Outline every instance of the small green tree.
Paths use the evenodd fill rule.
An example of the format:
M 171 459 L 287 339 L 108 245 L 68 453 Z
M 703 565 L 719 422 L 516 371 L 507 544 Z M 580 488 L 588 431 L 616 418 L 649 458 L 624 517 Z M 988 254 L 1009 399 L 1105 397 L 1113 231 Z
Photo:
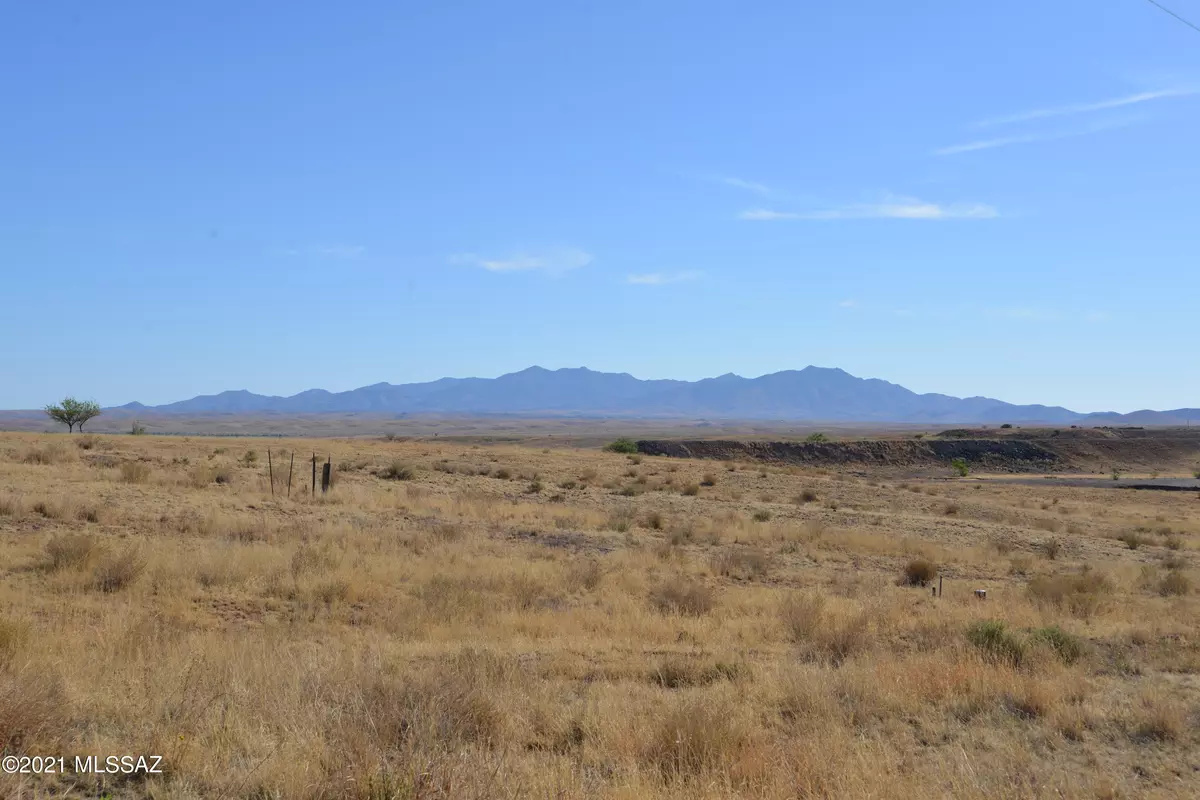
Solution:
M 820 443 L 829 441 L 828 437 L 825 433 L 819 432 L 813 432 L 806 437 L 805 441 L 811 443 Z
M 638 447 L 636 442 L 626 437 L 622 437 L 617 439 L 605 446 L 604 449 L 610 452 L 628 454 L 634 454 L 638 453 Z
M 951 464 L 952 467 L 959 477 L 967 477 L 969 473 L 969 466 L 964 458 L 959 457 L 952 459 Z
M 82 432 L 84 423 L 101 414 L 101 410 L 97 403 L 90 401 L 80 401 L 72 397 L 66 397 L 60 405 L 50 405 L 44 409 L 46 414 L 54 421 L 67 425 L 72 432 L 77 425 Z

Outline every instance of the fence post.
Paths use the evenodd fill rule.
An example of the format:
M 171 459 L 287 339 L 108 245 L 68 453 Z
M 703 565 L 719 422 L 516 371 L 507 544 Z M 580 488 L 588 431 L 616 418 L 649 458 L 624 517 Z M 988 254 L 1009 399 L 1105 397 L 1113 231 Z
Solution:
M 291 454 L 288 477 L 288 484 L 287 495 L 290 499 L 290 492 L 292 484 L 292 478 L 294 467 L 294 449 Z
M 313 497 L 315 497 L 316 475 L 316 457 L 314 452 L 312 456 L 312 472 L 311 493 Z
M 268 449 L 269 478 L 271 493 L 272 497 L 274 497 L 274 491 L 273 468 L 272 462 L 271 451 L 269 447 Z
M 322 488 L 323 494 L 327 492 L 330 486 L 331 480 L 331 460 L 324 465 L 323 464 L 322 477 Z

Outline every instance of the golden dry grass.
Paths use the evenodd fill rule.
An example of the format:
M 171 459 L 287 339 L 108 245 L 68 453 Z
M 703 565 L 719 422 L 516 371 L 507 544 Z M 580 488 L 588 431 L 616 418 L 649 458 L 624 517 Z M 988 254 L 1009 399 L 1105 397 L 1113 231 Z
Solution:
M 636 798 L 813 797 L 1112 798 L 1200 796 L 1198 602 L 1193 591 L 1198 508 L 1192 494 L 1006 485 L 972 480 L 912 481 L 827 471 L 624 456 L 600 451 L 370 440 L 297 441 L 133 436 L 3 434 L 0 451 L 0 747 L 15 754 L 162 754 L 167 774 L 145 780 L 0 776 L 0 795 L 185 798 Z M 290 500 L 286 495 L 286 454 L 332 454 L 336 483 L 329 495 L 309 496 L 310 464 L 298 462 Z M 270 447 L 276 473 L 272 498 L 265 453 Z

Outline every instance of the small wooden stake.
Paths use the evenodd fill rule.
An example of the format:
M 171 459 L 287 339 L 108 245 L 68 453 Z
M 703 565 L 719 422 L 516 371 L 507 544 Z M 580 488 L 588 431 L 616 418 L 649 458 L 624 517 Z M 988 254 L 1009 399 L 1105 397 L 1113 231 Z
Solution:
M 314 451 L 312 458 L 312 472 L 311 493 L 314 498 L 315 496 L 316 474 L 316 456 Z
M 288 486 L 287 495 L 290 499 L 290 492 L 292 485 L 292 478 L 294 467 L 294 451 L 292 451 L 290 460 L 288 478 Z
M 271 451 L 269 447 L 268 449 L 269 478 L 270 482 L 271 494 L 274 498 L 274 491 L 273 468 L 272 464 Z
M 939 577 L 938 588 L 938 596 L 941 597 L 942 595 L 942 583 L 943 579 L 940 575 Z

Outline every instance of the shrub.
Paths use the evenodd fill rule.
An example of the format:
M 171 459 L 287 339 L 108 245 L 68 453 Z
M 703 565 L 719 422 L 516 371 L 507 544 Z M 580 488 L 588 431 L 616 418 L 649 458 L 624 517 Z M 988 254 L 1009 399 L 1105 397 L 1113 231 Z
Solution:
M 532 480 L 526 490 L 526 493 L 535 494 L 540 493 L 544 487 L 543 483 L 539 480 Z
M 703 476 L 703 480 L 700 482 L 701 486 L 710 487 L 715 486 L 717 482 L 716 476 L 712 473 L 707 473 Z
M 76 446 L 82 450 L 92 450 L 96 445 L 97 441 L 95 437 L 89 434 L 79 437 L 76 441 Z
M 1192 474 L 1194 478 L 1200 480 L 1200 468 L 1196 468 L 1198 469 L 1193 470 Z
M 1190 593 L 1192 587 L 1190 579 L 1183 573 L 1177 570 L 1172 570 L 1161 581 L 1159 587 L 1159 594 L 1163 596 L 1182 596 Z
M 699 776 L 726 764 L 734 763 L 747 738 L 745 732 L 737 726 L 732 709 L 700 698 L 689 698 L 661 716 L 641 749 L 640 758 L 644 763 L 658 771 L 666 781 L 685 784 Z
M 698 581 L 677 576 L 653 589 L 650 595 L 650 600 L 653 606 L 663 613 L 675 613 L 693 616 L 700 616 L 711 611 L 715 604 L 714 593 L 709 587 Z
M 120 474 L 122 482 L 131 483 L 144 483 L 149 477 L 151 470 L 150 465 L 144 462 L 138 461 L 127 461 L 120 464 Z
M 1033 631 L 1031 635 L 1031 641 L 1049 646 L 1064 663 L 1069 665 L 1074 663 L 1083 655 L 1083 646 L 1079 639 L 1056 626 L 1048 626 Z
M 86 534 L 68 533 L 55 536 L 47 542 L 44 548 L 47 559 L 46 567 L 53 571 L 69 569 L 84 570 L 101 551 L 101 547 L 96 537 Z
M 937 575 L 937 567 L 927 559 L 917 558 L 908 562 L 904 569 L 902 583 L 909 586 L 927 586 Z
M 248 450 L 243 456 L 242 460 L 245 465 L 249 467 L 257 463 L 258 459 L 258 455 L 256 451 L 252 450 Z
M 378 476 L 384 479 L 391 480 L 407 481 L 415 478 L 415 472 L 413 468 L 404 462 L 397 460 L 388 465 L 379 472 Z
M 770 568 L 770 557 L 765 550 L 755 547 L 738 547 L 726 549 L 714 555 L 711 562 L 714 572 L 723 576 L 741 580 L 760 579 L 766 577 Z
M 829 437 L 825 434 L 821 432 L 813 432 L 806 437 L 805 441 L 809 443 L 821 443 L 829 441 Z
M 955 503 L 948 503 L 944 506 L 943 511 L 946 516 L 953 516 L 957 515 L 961 508 Z
M 988 620 L 974 623 L 967 629 L 966 635 L 969 642 L 981 650 L 986 658 L 994 663 L 1002 663 L 1019 667 L 1025 655 L 1025 646 L 1017 637 L 1007 630 L 1005 624 L 998 620 Z
M 1061 542 L 1055 538 L 1050 538 L 1045 540 L 1041 544 L 1041 550 L 1048 560 L 1055 560 L 1061 551 Z
M 95 569 L 93 575 L 93 588 L 105 593 L 114 593 L 130 586 L 145 572 L 146 560 L 135 547 L 130 547 L 121 553 L 112 555 L 104 559 Z
M 606 451 L 615 453 L 632 454 L 636 454 L 638 450 L 637 444 L 633 439 L 623 437 L 617 439 L 605 446 Z
M 700 489 L 699 485 L 695 484 L 689 484 L 688 486 L 684 487 L 681 493 L 685 496 L 698 496 Z
M 135 421 L 131 425 L 130 435 L 144 435 L 146 432 L 146 428 L 142 425 Z
M 958 457 L 951 460 L 951 467 L 959 477 L 966 477 L 969 475 L 970 469 L 965 459 Z
M 500 468 L 495 471 L 494 475 L 497 479 L 506 480 L 510 480 L 512 477 L 512 471 L 507 468 Z M 411 468 L 409 471 L 411 478 Z
M 1104 575 L 1086 568 L 1079 573 L 1048 576 L 1038 576 L 1030 580 L 1027 586 L 1027 590 L 1032 600 L 1037 603 L 1066 609 L 1075 615 L 1084 618 L 1088 617 L 1100 610 L 1104 604 L 1106 598 L 1113 590 L 1111 581 Z
M 770 511 L 765 509 L 755 510 L 753 517 L 754 521 L 759 522 L 766 522 L 770 520 L 772 515 Z
M 1010 429 L 1013 427 L 1012 424 L 1008 423 L 1003 423 L 1005 424 L 1001 424 L 1000 428 L 1003 429 Z
M 655 511 L 648 513 L 645 519 L 645 527 L 646 527 L 656 530 L 662 530 L 664 526 L 664 515 L 658 511 Z
M 801 492 L 795 499 L 796 504 L 805 504 L 810 502 L 814 502 L 818 500 L 818 496 L 816 492 L 812 490 L 806 489 Z
M 1137 550 L 1145 541 L 1142 536 L 1135 531 L 1130 531 L 1122 534 L 1116 538 L 1124 543 L 1131 550 Z
M 780 606 L 780 617 L 789 638 L 800 647 L 804 656 L 808 659 L 827 662 L 837 666 L 853 655 L 865 649 L 869 642 L 869 627 L 867 614 L 861 610 L 840 614 L 830 610 L 827 606 L 825 598 L 817 594 L 792 594 L 785 598 Z

